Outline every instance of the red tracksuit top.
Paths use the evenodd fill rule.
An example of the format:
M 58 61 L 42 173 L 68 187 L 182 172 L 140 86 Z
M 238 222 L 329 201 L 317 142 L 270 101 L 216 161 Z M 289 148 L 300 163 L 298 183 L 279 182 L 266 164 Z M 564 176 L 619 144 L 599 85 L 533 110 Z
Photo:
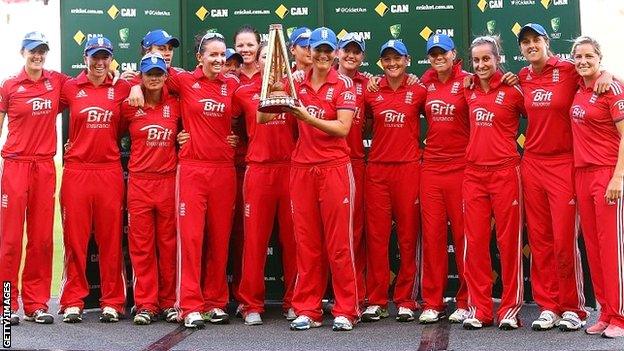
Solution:
M 623 85 L 619 82 L 613 82 L 609 91 L 601 95 L 596 95 L 593 91 L 593 85 L 587 88 L 581 78 L 578 90 L 574 97 L 573 103 L 569 111 L 571 117 L 574 146 L 574 161 L 576 167 L 601 166 L 608 166 L 612 167 L 616 165 L 618 156 L 620 137 L 615 124 L 624 119 L 624 92 Z
M 490 78 L 490 89 L 487 93 L 481 88 L 479 78 L 475 76 L 474 89 L 465 89 L 465 96 L 469 105 L 470 137 L 466 153 L 467 161 L 473 165 L 482 166 L 502 166 L 519 162 L 519 156 L 516 146 L 516 136 L 518 131 L 520 114 L 524 112 L 524 100 L 522 91 L 519 86 L 509 86 L 501 82 L 503 74 L 499 70 Z
M 325 82 L 316 92 L 311 86 L 312 69 L 307 73 L 304 81 L 295 85 L 298 92 L 298 96 L 310 115 L 316 118 L 327 120 L 337 120 L 337 109 L 356 110 L 355 90 L 351 79 L 331 69 Z M 345 138 L 332 136 L 304 122 L 297 119 L 299 135 L 292 157 L 293 165 L 310 165 L 349 161 L 350 151 Z
M 572 155 L 572 133 L 569 115 L 569 109 L 577 89 L 579 77 L 572 63 L 552 56 L 547 61 L 541 73 L 534 72 L 530 66 L 522 68 L 519 73 L 519 78 L 524 94 L 524 105 L 527 114 L 528 124 L 525 135 L 524 156 L 530 156 L 546 157 L 553 156 Z
M 347 139 L 347 143 L 350 149 L 350 157 L 354 160 L 356 159 L 363 160 L 365 156 L 364 146 L 362 137 L 365 119 L 365 109 L 364 92 L 366 89 L 369 79 L 358 71 L 352 79 L 355 88 L 356 100 L 356 107 L 351 128 L 346 138 Z
M 369 155 L 368 162 L 378 162 L 389 163 L 418 161 L 421 157 L 420 142 L 420 114 L 423 109 L 426 96 L 426 89 L 421 84 L 407 85 L 408 76 L 406 74 L 401 85 L 395 92 L 390 88 L 387 78 L 383 77 L 379 84 L 379 91 L 374 93 L 366 91 L 364 95 L 367 110 L 373 115 L 373 138 Z
M 11 159 L 52 158 L 56 153 L 56 118 L 60 108 L 60 95 L 62 86 L 70 77 L 54 71 L 43 70 L 41 78 L 35 82 L 30 79 L 23 68 L 17 75 L 10 77 L 0 84 L 0 111 L 5 112 L 8 119 L 8 135 L 1 153 L 2 157 Z
M 234 164 L 234 149 L 227 143 L 226 138 L 230 133 L 231 129 L 232 107 L 232 96 L 238 85 L 238 80 L 234 76 L 219 74 L 213 81 L 204 76 L 202 68 L 198 67 L 192 72 L 181 71 L 170 76 L 167 80 L 167 87 L 179 95 L 182 115 L 182 122 L 185 130 L 190 133 L 191 138 L 179 152 L 179 158 L 181 162 L 187 161 L 196 161 L 217 164 Z
M 154 176 L 174 174 L 177 162 L 176 140 L 179 119 L 181 118 L 179 104 L 176 98 L 163 92 L 161 102 L 153 107 L 145 106 L 141 108 L 130 106 L 126 101 L 122 103 L 122 117 L 127 125 L 132 143 L 128 167 L 131 174 L 136 175 Z
M 296 125 L 295 119 L 292 115 L 284 113 L 280 114 L 273 120 L 264 124 L 258 124 L 256 118 L 262 84 L 261 79 L 256 79 L 250 83 L 239 87 L 234 94 L 233 102 L 236 110 L 240 111 L 244 119 L 247 134 L 249 141 L 246 159 L 247 163 L 280 164 L 290 164 L 290 159 L 295 145 Z
M 121 107 L 121 102 L 127 98 L 131 86 L 125 80 L 119 80 L 113 87 L 111 79 L 107 77 L 103 84 L 96 87 L 88 79 L 85 70 L 76 77 L 67 81 L 63 86 L 61 93 L 61 105 L 69 107 L 69 132 L 68 147 L 64 156 L 65 162 L 70 163 L 90 164 L 119 162 L 120 156 L 118 141 L 120 135 Z
M 464 79 L 469 73 L 462 70 L 462 64 L 460 60 L 454 64 L 451 75 L 445 83 L 439 81 L 437 73 L 432 67 L 424 73 L 421 80 L 427 89 L 427 94 L 425 106 L 425 115 L 428 127 L 423 158 L 424 162 L 451 162 L 464 159 L 470 132 L 470 126 L 468 118 L 468 106 L 464 94 Z
M 240 84 L 242 85 L 246 85 L 252 83 L 258 82 L 262 83 L 262 78 L 260 73 L 259 71 L 250 77 L 241 72 L 239 76 Z

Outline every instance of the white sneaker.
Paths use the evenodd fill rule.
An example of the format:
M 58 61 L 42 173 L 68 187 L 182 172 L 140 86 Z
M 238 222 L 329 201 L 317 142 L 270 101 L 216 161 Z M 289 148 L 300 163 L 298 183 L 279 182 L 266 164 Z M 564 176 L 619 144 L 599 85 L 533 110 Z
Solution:
M 549 310 L 543 310 L 537 320 L 533 321 L 531 326 L 533 330 L 538 331 L 542 331 L 549 330 L 555 327 L 559 322 L 561 318 L 553 312 Z
M 419 317 L 419 323 L 424 324 L 435 323 L 439 321 L 440 319 L 445 317 L 445 312 L 443 311 L 437 311 L 433 309 L 425 309 Z
M 229 315 L 223 310 L 219 308 L 214 308 L 207 312 L 208 321 L 213 324 L 229 324 Z
M 449 322 L 452 323 L 461 323 L 470 316 L 470 312 L 466 309 L 458 308 L 448 317 Z
M 563 312 L 562 318 L 559 322 L 558 326 L 561 331 L 575 331 L 581 329 L 586 323 L 586 321 L 580 319 L 577 313 L 569 311 Z
M 245 314 L 244 320 L 244 324 L 247 325 L 260 325 L 264 324 L 259 313 L 255 312 L 252 312 Z
M 464 320 L 462 324 L 464 329 L 473 330 L 479 329 L 483 328 L 483 323 L 479 320 L 476 318 L 472 318 L 471 317 L 464 319 Z
M 332 328 L 333 331 L 350 331 L 353 329 L 353 325 L 349 319 L 343 316 L 337 316 L 339 317 L 335 317 Z
M 506 318 L 501 320 L 499 324 L 499 329 L 504 330 L 514 330 L 518 328 L 519 324 L 517 318 L 513 317 L 514 318 Z
M 64 310 L 63 318 L 63 322 L 68 323 L 78 323 L 82 321 L 82 317 L 81 310 L 79 307 L 69 307 Z
M 369 305 L 364 312 L 361 317 L 363 322 L 373 322 L 378 321 L 381 319 L 389 317 L 389 313 L 387 309 L 385 309 L 378 305 Z
M 407 322 L 414 321 L 415 319 L 415 313 L 411 309 L 404 307 L 399 307 L 397 315 L 396 320 L 400 322 Z
M 283 312 L 283 316 L 289 321 L 295 320 L 297 317 L 293 308 L 289 308 L 288 310 Z
M 290 323 L 290 329 L 293 330 L 307 330 L 307 329 L 320 327 L 322 324 L 321 322 L 317 322 L 313 320 L 307 316 L 303 315 L 300 315 L 294 320 Z
M 203 318 L 201 314 L 198 312 L 190 312 L 184 319 L 184 326 L 187 328 L 203 329 L 205 327 L 205 323 Z
M 104 307 L 101 314 L 98 320 L 102 323 L 115 323 L 119 321 L 119 315 L 117 311 L 114 308 L 106 306 L 107 307 Z

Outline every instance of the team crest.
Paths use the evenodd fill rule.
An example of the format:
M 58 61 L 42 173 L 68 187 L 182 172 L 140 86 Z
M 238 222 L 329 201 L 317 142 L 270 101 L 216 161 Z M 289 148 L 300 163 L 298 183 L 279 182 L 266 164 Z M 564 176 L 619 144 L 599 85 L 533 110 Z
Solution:
M 331 101 L 333 99 L 334 89 L 335 88 L 331 87 L 329 89 L 328 87 L 327 93 L 325 99 L 329 101 Z
M 405 96 L 404 104 L 412 104 L 413 102 L 413 92 L 409 91 L 408 91 Z
M 454 82 L 451 88 L 451 94 L 457 94 L 459 92 L 460 86 L 460 82 Z
M 559 82 L 560 80 L 560 76 L 559 69 L 554 69 L 552 75 L 552 82 L 555 83 Z
M 108 88 L 107 94 L 107 98 L 110 100 L 114 100 L 115 98 L 115 93 L 114 88 L 110 87 L 111 88 Z
M 504 100 L 505 94 L 505 92 L 501 91 L 499 91 L 495 100 L 495 103 L 498 104 L 502 105 Z
M 163 118 L 170 118 L 170 107 L 169 105 L 165 105 L 163 108 Z
M 221 94 L 222 96 L 226 96 L 228 95 L 227 92 L 227 84 L 222 84 L 221 89 Z
M 53 89 L 53 87 L 49 79 L 45 80 L 45 81 L 44 85 L 47 91 L 52 91 Z

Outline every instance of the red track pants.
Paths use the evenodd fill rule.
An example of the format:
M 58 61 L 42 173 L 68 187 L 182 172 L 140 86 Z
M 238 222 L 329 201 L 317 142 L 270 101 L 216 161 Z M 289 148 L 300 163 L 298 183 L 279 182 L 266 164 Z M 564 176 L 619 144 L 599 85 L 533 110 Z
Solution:
M 425 308 L 442 311 L 446 308 L 443 301 L 448 279 L 448 239 L 448 222 L 450 222 L 459 282 L 459 288 L 456 295 L 456 308 L 468 309 L 468 293 L 464 275 L 463 255 L 464 249 L 464 229 L 462 207 L 462 185 L 465 161 L 456 163 L 424 163 L 422 167 L 420 189 L 423 229 L 423 240 L 422 295 Z
M 47 310 L 50 296 L 52 269 L 54 205 L 56 175 L 54 163 L 51 159 L 32 161 L 18 161 L 5 159 L 0 166 L 0 184 L 1 200 L 0 205 L 0 281 L 11 281 L 11 310 L 18 311 L 18 278 L 21 259 L 24 228 L 24 224 L 26 220 L 28 242 L 26 248 L 26 257 L 21 281 L 22 285 L 21 293 L 25 313 L 30 314 L 39 309 Z
M 230 290 L 232 295 L 235 300 L 240 302 L 241 299 L 238 291 L 241 279 L 242 261 L 243 257 L 244 223 L 244 211 L 243 186 L 246 168 L 244 166 L 236 166 L 236 201 L 233 220 L 232 229 L 230 240 L 230 256 L 231 272 L 232 278 L 230 286 Z
M 392 220 L 395 219 L 400 257 L 400 265 L 395 284 L 394 293 L 394 301 L 397 307 L 405 307 L 414 310 L 418 308 L 418 304 L 416 300 L 418 292 L 418 244 L 420 228 L 419 211 L 419 189 L 420 167 L 418 162 L 385 164 L 381 163 L 369 163 L 366 172 L 366 224 L 367 273 L 366 277 L 368 298 L 369 305 L 379 305 L 386 308 L 388 301 L 388 289 L 391 282 L 389 259 L 389 244 L 392 227 Z
M 281 246 L 284 277 L 284 286 L 283 309 L 288 310 L 292 305 L 292 299 L 297 272 L 296 247 L 293 224 L 289 188 L 290 165 L 280 165 L 274 166 L 250 164 L 245 175 L 244 190 L 244 241 L 242 265 L 242 276 L 239 289 L 243 311 L 264 313 L 265 287 L 264 278 L 267 249 L 272 232 L 276 216 L 279 224 L 279 239 Z
M 557 159 L 547 158 L 533 158 L 525 156 L 522 161 L 521 169 L 529 244 L 531 251 L 531 261 L 530 274 L 533 298 L 541 310 L 549 310 L 559 315 L 568 310 L 577 313 L 581 319 L 587 318 L 587 312 L 584 307 L 583 278 L 580 253 L 578 246 L 578 235 L 576 221 L 576 203 L 574 189 L 574 169 L 572 156 Z
M 322 321 L 322 298 L 327 286 L 328 274 L 330 269 L 335 299 L 335 304 L 332 312 L 333 316 L 344 316 L 355 322 L 359 315 L 356 277 L 354 261 L 353 244 L 352 217 L 355 192 L 353 174 L 350 163 L 339 165 L 330 165 L 303 167 L 297 166 L 291 167 L 290 187 L 297 252 L 297 263 L 298 275 L 295 287 L 292 304 L 297 315 L 305 315 L 316 321 Z
M 128 243 L 134 275 L 134 291 L 135 303 L 137 311 L 146 310 L 155 313 L 174 306 L 175 300 L 176 248 L 175 207 L 175 174 L 156 178 L 143 178 L 131 174 L 128 180 L 128 192 L 127 197 L 129 225 Z
M 614 167 L 589 167 L 576 169 L 575 181 L 581 224 L 593 286 L 596 298 L 601 307 L 601 313 L 598 320 L 624 328 L 624 199 L 620 200 L 608 204 L 604 196 L 609 182 L 613 175 Z
M 488 168 L 468 165 L 465 169 L 463 187 L 465 236 L 466 243 L 464 257 L 465 276 L 468 288 L 471 315 L 486 324 L 493 323 L 493 305 L 492 298 L 493 274 L 490 255 L 490 242 L 492 233 L 491 220 L 492 210 L 496 221 L 496 236 L 501 265 L 503 289 L 500 307 L 497 313 L 497 320 L 516 317 L 523 303 L 522 240 L 523 227 L 522 222 L 522 193 L 519 166 L 505 166 L 498 168 Z
M 236 178 L 234 166 L 228 165 L 219 165 L 181 161 L 178 167 L 176 182 L 178 260 L 177 295 L 176 307 L 181 311 L 181 319 L 192 312 L 201 312 L 216 308 L 225 309 L 228 302 L 228 290 L 226 273 L 229 241 L 236 195 Z
M 366 296 L 366 283 L 365 279 L 366 263 L 366 245 L 364 233 L 365 221 L 365 186 L 366 166 L 363 159 L 351 159 L 355 186 L 355 197 L 353 217 L 353 241 L 356 272 L 357 284 L 358 290 L 359 306 L 364 307 Z
M 66 163 L 63 173 L 61 192 L 61 211 L 63 219 L 63 233 L 65 253 L 64 277 L 60 295 L 61 311 L 69 307 L 84 307 L 83 299 L 89 294 L 88 282 L 85 274 L 89 239 L 92 229 L 98 246 L 101 290 L 100 307 L 111 307 L 120 312 L 124 310 L 125 296 L 125 278 L 123 269 L 122 242 L 122 215 L 124 195 L 124 185 L 120 163 L 98 165 L 87 170 L 81 166 Z

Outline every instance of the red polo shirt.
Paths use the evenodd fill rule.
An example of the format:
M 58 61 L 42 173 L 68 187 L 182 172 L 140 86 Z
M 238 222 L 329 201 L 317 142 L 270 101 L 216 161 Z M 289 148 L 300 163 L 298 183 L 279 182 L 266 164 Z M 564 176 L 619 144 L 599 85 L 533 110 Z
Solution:
M 61 104 L 69 107 L 69 146 L 64 155 L 65 162 L 69 162 L 86 164 L 91 163 L 105 163 L 118 162 L 120 158 L 118 143 L 120 132 L 120 119 L 121 102 L 127 98 L 130 88 L 129 83 L 120 79 L 113 87 L 111 79 L 107 77 L 102 85 L 94 86 L 88 79 L 85 70 L 75 78 L 68 80 L 63 86 L 61 93 Z
M 609 91 L 601 95 L 596 95 L 593 91 L 593 85 L 587 88 L 582 79 L 579 87 L 569 111 L 571 117 L 574 146 L 574 158 L 576 167 L 598 166 L 615 166 L 617 162 L 620 139 L 615 123 L 622 121 L 624 117 L 624 86 L 619 82 L 613 82 Z
M 428 127 L 426 138 L 426 144 L 423 157 L 425 162 L 450 162 L 464 159 L 470 132 L 470 126 L 468 118 L 468 106 L 465 98 L 463 80 L 469 74 L 462 70 L 462 62 L 456 62 L 453 67 L 451 74 L 446 82 L 441 82 L 438 78 L 437 72 L 431 68 L 426 71 L 421 79 L 427 91 L 425 110 L 425 115 Z
M 5 112 L 8 119 L 8 135 L 1 153 L 2 157 L 14 159 L 27 158 L 52 158 L 56 152 L 56 118 L 60 108 L 60 95 L 62 86 L 70 77 L 54 71 L 43 70 L 41 78 L 36 81 L 31 81 L 23 68 L 17 75 L 9 78 L 0 84 L 0 111 Z
M 519 156 L 516 146 L 516 136 L 518 132 L 520 114 L 524 113 L 524 98 L 520 86 L 509 86 L 501 82 L 502 73 L 498 71 L 490 78 L 490 90 L 486 92 L 481 88 L 479 77 L 475 77 L 474 89 L 465 89 L 465 95 L 469 106 L 470 138 L 466 153 L 467 160 L 474 165 L 483 166 L 499 166 L 518 162 Z
M 347 136 L 347 143 L 351 151 L 350 155 L 351 159 L 364 159 L 365 155 L 363 140 L 363 130 L 366 116 L 365 115 L 365 105 L 364 94 L 369 80 L 366 76 L 357 71 L 355 75 L 352 79 L 354 84 L 356 97 L 356 107 L 351 128 L 349 133 Z
M 329 73 L 326 81 L 318 90 L 314 90 L 311 85 L 312 69 L 307 73 L 304 81 L 295 85 L 299 98 L 306 107 L 309 114 L 316 118 L 327 120 L 337 120 L 337 110 L 344 109 L 355 111 L 356 107 L 356 100 L 355 91 L 352 80 L 332 69 Z M 337 162 L 348 162 L 350 151 L 345 138 L 332 136 L 304 122 L 297 119 L 299 135 L 292 157 L 293 164 L 317 164 Z
M 179 158 L 182 162 L 186 160 L 204 162 L 233 164 L 234 158 L 234 150 L 226 141 L 227 136 L 231 133 L 232 103 L 232 96 L 238 85 L 238 80 L 230 75 L 218 74 L 214 80 L 206 78 L 200 66 L 192 72 L 183 71 L 172 75 L 167 79 L 167 87 L 174 93 L 179 94 L 182 116 L 182 122 L 185 130 L 190 133 L 191 139 L 180 149 Z
M 420 134 L 420 114 L 423 109 L 426 96 L 426 89 L 421 84 L 407 85 L 407 76 L 406 74 L 401 85 L 396 91 L 391 88 L 386 77 L 381 79 L 378 92 L 373 93 L 366 91 L 364 95 L 366 106 L 373 116 L 373 138 L 369 156 L 369 162 L 412 162 L 420 159 L 421 153 L 419 142 Z

